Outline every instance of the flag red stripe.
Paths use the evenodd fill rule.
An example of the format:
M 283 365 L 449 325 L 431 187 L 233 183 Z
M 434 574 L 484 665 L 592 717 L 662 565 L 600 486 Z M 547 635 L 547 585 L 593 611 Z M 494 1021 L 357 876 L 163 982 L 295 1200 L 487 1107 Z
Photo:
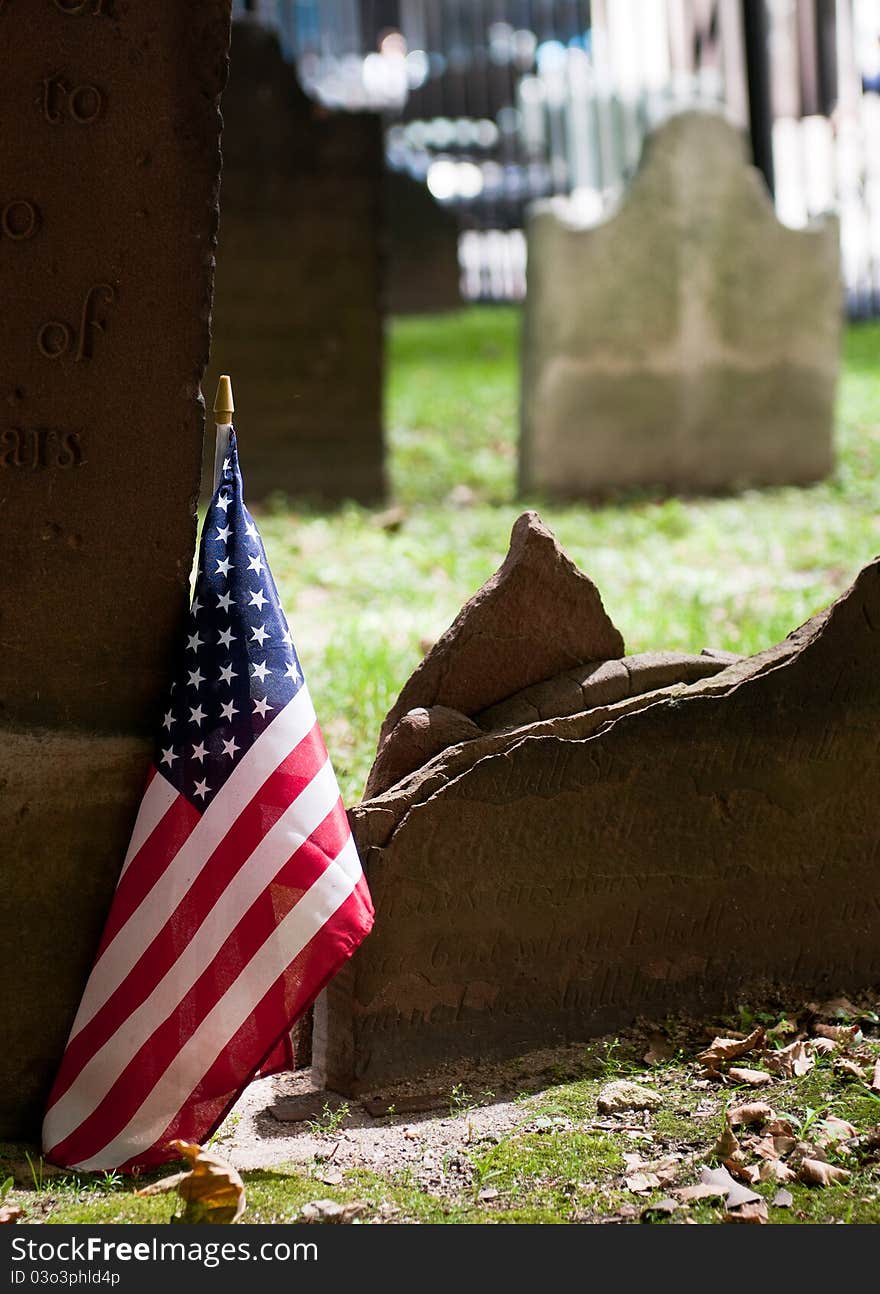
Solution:
M 273 883 L 264 890 L 243 916 L 234 933 L 170 1015 L 141 1047 L 94 1109 L 72 1133 L 51 1149 L 64 1163 L 74 1164 L 88 1160 L 126 1127 L 197 1024 L 246 970 L 249 960 L 286 913 L 296 905 L 304 890 L 325 871 L 329 860 L 339 852 L 351 834 L 340 800 L 313 834 L 288 861 Z M 266 1050 L 265 1034 L 253 1036 L 257 1051 L 239 1060 L 240 1086 L 258 1066 Z M 334 924 L 333 920 L 319 932 L 322 941 Z
M 225 1118 L 245 1084 L 252 1078 L 260 1060 L 252 1061 L 250 1069 L 242 1070 L 263 1038 L 271 1037 L 280 1019 L 286 1020 L 286 1029 L 303 1013 L 353 952 L 372 926 L 372 908 L 365 880 L 362 875 L 356 887 L 330 920 L 301 952 L 287 972 L 278 978 L 254 1010 L 250 1017 L 216 1059 L 176 1116 L 148 1152 L 138 1154 L 121 1167 L 124 1172 L 135 1165 L 147 1166 L 164 1162 L 169 1158 L 167 1142 L 178 1137 L 205 1142 Z
M 113 1035 L 137 1007 L 143 1003 L 174 964 L 182 949 L 189 943 L 233 877 L 261 839 L 311 780 L 318 761 L 327 756 L 317 724 L 272 774 L 236 820 L 165 925 L 142 954 L 129 973 L 90 1020 L 70 1041 L 48 1105 L 50 1109 L 75 1081 L 83 1066 Z M 99 962 L 92 974 L 100 975 Z
M 178 796 L 133 858 L 119 880 L 97 954 L 97 959 L 143 901 L 169 865 L 202 816 L 199 811 L 183 794 Z M 154 769 L 155 776 L 162 775 Z

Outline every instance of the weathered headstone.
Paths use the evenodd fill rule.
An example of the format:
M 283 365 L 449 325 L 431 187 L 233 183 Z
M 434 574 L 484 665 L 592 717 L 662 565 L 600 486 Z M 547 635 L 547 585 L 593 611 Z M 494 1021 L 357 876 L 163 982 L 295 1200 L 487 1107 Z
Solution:
M 186 600 L 194 544 L 203 424 L 198 388 L 207 358 L 220 155 L 218 99 L 226 74 L 229 0 L 153 0 L 4 0 L 0 7 L 4 76 L 0 121 L 0 554 L 4 593 L 0 624 L 0 764 L 2 1052 L 0 1059 L 0 1136 L 33 1131 L 85 982 L 143 787 L 155 714 Z
M 641 1015 L 656 1019 L 679 1010 L 717 1012 L 746 994 L 756 1001 L 772 987 L 818 994 L 873 985 L 880 974 L 880 872 L 877 867 L 876 787 L 880 776 L 880 561 L 875 561 L 838 602 L 770 650 L 752 658 L 633 658 L 567 674 L 567 683 L 582 689 L 583 707 L 575 709 L 561 680 L 528 691 L 537 713 L 522 715 L 522 696 L 472 717 L 485 733 L 462 740 L 350 813 L 376 908 L 375 929 L 316 1007 L 313 1057 L 320 1079 L 340 1092 L 369 1093 L 459 1062 L 506 1057 L 615 1030 Z M 547 711 L 554 696 L 561 700 L 562 718 Z M 491 669 L 492 643 L 485 641 L 485 670 Z
M 403 172 L 390 171 L 386 171 L 384 191 L 386 259 L 386 306 L 390 314 L 435 313 L 461 307 L 460 272 L 458 256 L 459 223 L 453 212 L 436 201 L 424 183 Z
M 833 405 L 839 358 L 841 299 L 837 222 L 830 218 L 802 231 L 780 225 L 759 173 L 747 164 L 741 135 L 719 116 L 691 111 L 671 119 L 648 139 L 641 166 L 617 212 L 601 225 L 585 226 L 565 199 L 538 204 L 530 218 L 521 405 L 520 488 L 561 497 L 600 495 L 619 488 L 656 485 L 684 491 L 717 490 L 739 486 L 809 482 L 825 477 L 832 468 Z
M 373 113 L 331 113 L 308 98 L 300 88 L 294 67 L 284 60 L 275 34 L 245 20 L 233 25 L 229 81 L 223 101 L 222 215 L 213 323 L 212 361 L 204 388 L 211 391 L 220 372 L 234 372 L 237 403 L 247 411 L 247 478 L 249 499 L 261 499 L 276 491 L 301 499 L 376 501 L 384 492 L 382 417 L 382 191 L 384 163 L 381 118 Z M 203 481 L 210 485 L 213 459 L 206 453 Z

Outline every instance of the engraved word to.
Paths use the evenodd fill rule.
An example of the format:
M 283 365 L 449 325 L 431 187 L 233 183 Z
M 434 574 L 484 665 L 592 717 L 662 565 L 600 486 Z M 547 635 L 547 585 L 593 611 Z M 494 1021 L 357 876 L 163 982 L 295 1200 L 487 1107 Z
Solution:
M 48 428 L 28 428 L 12 427 L 0 431 L 0 468 L 40 470 L 57 468 L 62 470 L 80 466 L 84 460 L 80 434 L 76 432 L 63 432 Z
M 69 119 L 81 125 L 90 125 L 100 117 L 105 106 L 105 94 L 97 85 L 85 83 L 71 87 L 57 72 L 52 76 L 44 79 L 42 85 L 42 106 L 44 117 L 50 124 L 57 125 Z
M 92 344 L 94 332 L 105 333 L 106 329 L 105 321 L 95 317 L 101 300 L 106 304 L 112 304 L 116 298 L 116 288 L 112 285 L 103 281 L 89 288 L 83 300 L 78 332 L 64 320 L 51 320 L 41 326 L 37 334 L 37 344 L 40 352 L 46 359 L 57 359 L 73 352 L 75 362 L 92 359 Z
M 0 236 L 13 241 L 23 241 L 32 237 L 40 226 L 40 211 L 31 201 L 24 199 L 13 199 L 0 208 Z

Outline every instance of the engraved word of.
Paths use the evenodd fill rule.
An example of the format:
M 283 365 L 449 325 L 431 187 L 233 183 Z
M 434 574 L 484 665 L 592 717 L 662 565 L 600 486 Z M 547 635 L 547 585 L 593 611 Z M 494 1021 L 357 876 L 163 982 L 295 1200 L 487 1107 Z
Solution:
M 75 362 L 92 359 L 92 344 L 94 331 L 103 334 L 106 329 L 105 321 L 94 316 L 102 299 L 107 304 L 112 304 L 116 298 L 116 288 L 104 281 L 89 288 L 83 301 L 78 332 L 64 320 L 50 320 L 38 330 L 37 343 L 40 352 L 46 359 L 56 359 L 73 352 Z
M 79 466 L 84 462 L 81 438 L 78 432 L 63 432 L 48 428 L 29 428 L 11 427 L 0 432 L 0 468 L 7 468 L 36 470 L 57 468 L 63 470 Z
M 0 236 L 15 241 L 23 241 L 32 237 L 40 226 L 40 211 L 31 201 L 24 199 L 13 199 L 0 208 Z
M 72 87 L 57 73 L 43 80 L 42 103 L 44 117 L 52 125 L 60 124 L 69 119 L 81 125 L 89 125 L 96 121 L 102 114 L 105 104 L 105 94 L 97 85 L 85 83 Z

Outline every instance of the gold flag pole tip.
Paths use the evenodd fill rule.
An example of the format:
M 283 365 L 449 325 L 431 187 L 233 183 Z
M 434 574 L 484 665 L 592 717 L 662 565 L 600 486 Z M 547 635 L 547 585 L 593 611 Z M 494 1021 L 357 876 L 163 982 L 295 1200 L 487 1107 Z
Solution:
M 234 412 L 234 404 L 231 379 L 229 375 L 221 375 L 218 382 L 213 411 L 217 425 L 231 425 Z

